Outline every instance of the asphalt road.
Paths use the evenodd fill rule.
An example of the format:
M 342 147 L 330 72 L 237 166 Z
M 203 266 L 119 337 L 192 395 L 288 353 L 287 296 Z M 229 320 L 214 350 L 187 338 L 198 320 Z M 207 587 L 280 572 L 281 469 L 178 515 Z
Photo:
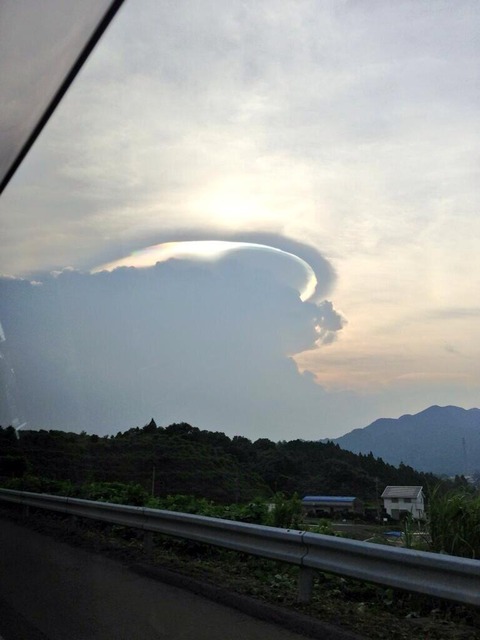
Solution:
M 0 518 L 0 638 L 7 640 L 214 640 L 305 640 L 303 636 L 290 632 L 270 623 L 257 620 L 231 608 L 218 604 L 191 593 L 136 574 L 123 565 L 105 557 L 72 547 Z

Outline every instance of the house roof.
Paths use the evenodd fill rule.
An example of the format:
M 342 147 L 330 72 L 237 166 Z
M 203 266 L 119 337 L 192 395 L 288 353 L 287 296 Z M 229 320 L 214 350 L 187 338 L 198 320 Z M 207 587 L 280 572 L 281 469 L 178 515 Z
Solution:
M 413 499 L 418 497 L 422 491 L 423 487 L 421 486 L 387 486 L 380 497 L 385 498 L 408 498 Z
M 357 499 L 355 497 L 335 496 L 305 496 L 302 500 L 302 502 L 319 502 L 332 503 L 337 502 L 346 503 L 352 502 Z

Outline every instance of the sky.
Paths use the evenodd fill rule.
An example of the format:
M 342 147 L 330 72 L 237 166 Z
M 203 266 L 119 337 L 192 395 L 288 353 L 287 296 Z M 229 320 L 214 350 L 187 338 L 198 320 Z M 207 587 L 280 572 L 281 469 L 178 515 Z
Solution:
M 0 373 L 4 392 L 0 400 L 0 422 L 108 434 L 156 420 L 158 424 L 186 421 L 201 428 L 271 440 L 335 437 L 380 418 L 418 412 L 431 405 L 480 406 L 480 235 L 478 158 L 480 145 L 480 6 L 477 1 L 437 2 L 356 0 L 182 1 L 126 1 L 0 199 Z

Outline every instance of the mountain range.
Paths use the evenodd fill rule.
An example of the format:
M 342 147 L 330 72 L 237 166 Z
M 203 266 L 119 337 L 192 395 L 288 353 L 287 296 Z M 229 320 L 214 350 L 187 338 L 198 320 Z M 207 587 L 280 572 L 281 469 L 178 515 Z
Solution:
M 457 475 L 468 475 L 480 470 L 480 409 L 474 408 L 468 410 L 454 406 L 441 407 L 434 405 L 414 415 L 406 414 L 397 419 L 384 418 L 378 419 L 364 428 L 358 428 L 332 441 L 344 449 L 357 453 L 367 454 L 371 452 L 390 464 L 397 465 L 402 462 L 420 471 L 450 476 Z

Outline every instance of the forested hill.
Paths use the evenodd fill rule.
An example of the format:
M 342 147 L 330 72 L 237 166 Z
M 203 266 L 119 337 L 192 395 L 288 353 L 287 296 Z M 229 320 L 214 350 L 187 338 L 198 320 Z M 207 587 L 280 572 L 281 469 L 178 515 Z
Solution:
M 438 482 L 434 476 L 417 472 L 404 464 L 396 468 L 371 455 L 359 455 L 343 450 L 336 444 L 297 440 L 275 443 L 267 439 L 259 439 L 253 442 L 242 436 L 227 437 L 224 433 L 201 430 L 184 423 L 159 428 L 153 420 L 146 426 L 106 437 L 57 431 L 22 431 L 18 439 L 13 428 L 0 428 L 0 477 L 29 475 L 58 480 L 69 480 L 74 483 L 97 482 L 134 482 L 151 491 L 153 481 L 155 495 L 189 494 L 227 503 L 268 496 L 276 492 L 309 494 L 353 495 L 365 499 L 372 499 L 388 484 L 428 486 Z
M 356 429 L 333 441 L 342 447 L 355 453 L 367 453 L 371 451 L 391 464 L 399 464 L 400 460 L 420 470 L 451 476 L 458 474 L 473 474 L 480 470 L 480 409 L 476 408 L 467 410 L 459 407 L 451 406 L 441 407 L 434 405 L 414 415 L 406 414 L 397 419 L 383 418 L 376 420 L 365 428 Z

